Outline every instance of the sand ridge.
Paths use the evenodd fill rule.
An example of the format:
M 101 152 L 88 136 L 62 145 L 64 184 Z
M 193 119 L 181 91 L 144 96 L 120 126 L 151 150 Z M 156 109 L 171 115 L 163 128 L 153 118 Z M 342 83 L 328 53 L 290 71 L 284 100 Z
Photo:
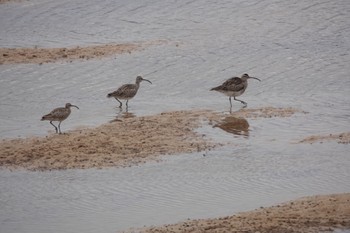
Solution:
M 11 2 L 21 2 L 26 0 L 0 0 L 0 4 Z M 28 1 L 29 0 L 27 0 L 27 1 Z
M 331 141 L 335 141 L 340 144 L 349 144 L 350 142 L 350 132 L 342 132 L 344 133 L 340 133 L 325 135 L 313 135 L 305 138 L 299 141 L 299 143 L 307 143 L 311 144 L 316 143 L 322 143 Z
M 122 167 L 138 164 L 162 154 L 184 153 L 188 152 L 201 151 L 215 146 L 203 137 L 195 133 L 193 129 L 199 126 L 199 122 L 198 113 L 191 113 L 183 111 L 176 112 L 164 113 L 152 116 L 126 118 L 92 129 L 76 130 L 60 135 L 55 134 L 44 138 L 38 138 L 7 140 L 3 141 L 0 145 L 1 156 L 0 157 L 0 165 L 7 167 L 22 167 L 33 170 L 83 168 Z
M 286 203 L 266 208 L 262 207 L 253 211 L 245 212 L 230 216 L 220 218 L 191 220 L 174 224 L 170 224 L 156 227 L 148 227 L 140 229 L 131 229 L 125 232 L 132 233 L 164 233 L 168 232 L 177 233 L 210 233 L 214 232 L 219 233 L 229 232 L 242 233 L 252 232 L 269 233 L 318 233 L 322 231 L 332 231 L 335 229 L 350 229 L 350 193 L 339 194 L 307 197 Z
M 40 48 L 36 47 L 32 48 L 0 48 L 0 64 L 7 64 L 30 63 L 40 64 L 52 62 L 63 61 L 84 60 L 94 59 L 99 58 L 106 57 L 118 54 L 133 53 L 131 52 L 139 51 L 153 45 L 158 45 L 169 42 L 165 40 L 156 40 L 154 41 L 142 42 L 136 43 L 114 44 L 95 45 L 82 47 L 79 46 L 70 48 L 66 47 L 60 48 Z
M 157 160 L 160 155 L 200 152 L 224 145 L 213 141 L 205 135 L 199 133 L 195 130 L 205 123 L 215 127 L 232 130 L 241 131 L 243 135 L 248 131 L 249 125 L 244 118 L 264 117 L 268 118 L 272 115 L 276 117 L 286 117 L 298 110 L 267 107 L 259 109 L 245 109 L 229 114 L 205 110 L 176 111 L 163 113 L 150 116 L 134 117 L 129 114 L 124 114 L 125 117 L 92 129 L 82 129 L 66 132 L 62 135 L 52 134 L 43 138 L 35 138 L 4 140 L 0 141 L 0 166 L 10 168 L 23 168 L 31 170 L 68 169 L 81 168 L 124 167 L 140 164 L 150 160 Z M 226 120 L 230 116 L 230 121 Z

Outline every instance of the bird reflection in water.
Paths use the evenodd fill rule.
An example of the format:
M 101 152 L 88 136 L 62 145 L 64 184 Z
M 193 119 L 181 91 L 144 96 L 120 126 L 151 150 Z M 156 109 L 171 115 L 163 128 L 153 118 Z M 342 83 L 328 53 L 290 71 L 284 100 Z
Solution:
M 227 116 L 229 117 L 226 117 L 222 120 L 213 126 L 214 128 L 217 127 L 227 132 L 235 135 L 239 135 L 247 137 L 249 136 L 249 124 L 247 120 L 243 118 L 240 118 L 232 116 Z
M 128 111 L 129 110 L 123 111 L 118 106 L 117 111 L 117 113 L 115 119 L 111 120 L 110 123 L 115 122 L 119 122 L 123 120 L 121 119 L 132 118 L 136 117 L 137 116 L 133 113 Z

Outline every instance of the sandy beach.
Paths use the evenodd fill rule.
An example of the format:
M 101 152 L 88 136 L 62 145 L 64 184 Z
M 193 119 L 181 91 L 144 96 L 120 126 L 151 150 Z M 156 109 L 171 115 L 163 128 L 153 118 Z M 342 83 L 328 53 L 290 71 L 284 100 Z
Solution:
M 230 232 L 243 233 L 247 232 L 274 233 L 306 233 L 331 232 L 336 229 L 350 229 L 350 193 L 344 193 L 346 194 L 320 195 L 302 198 L 270 207 L 262 207 L 252 211 L 240 213 L 230 216 L 211 219 L 207 219 L 189 220 L 181 223 L 130 230 L 128 233 L 144 232 L 145 233 L 163 233 L 167 232 L 180 233 L 184 233 L 215 232 L 219 233 Z

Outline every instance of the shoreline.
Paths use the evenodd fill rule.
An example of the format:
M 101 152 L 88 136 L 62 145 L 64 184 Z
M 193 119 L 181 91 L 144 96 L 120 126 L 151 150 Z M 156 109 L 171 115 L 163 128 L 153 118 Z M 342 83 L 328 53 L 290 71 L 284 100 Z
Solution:
M 189 220 L 173 224 L 168 224 L 160 226 L 154 226 L 128 230 L 122 232 L 127 233 L 164 233 L 168 232 L 177 233 L 200 233 L 223 232 L 229 232 L 244 233 L 249 232 L 272 233 L 311 233 L 318 233 L 322 231 L 332 232 L 336 229 L 350 229 L 350 193 L 341 193 L 343 194 L 320 195 L 310 196 L 301 198 L 269 207 L 265 207 L 224 217 L 204 219 Z

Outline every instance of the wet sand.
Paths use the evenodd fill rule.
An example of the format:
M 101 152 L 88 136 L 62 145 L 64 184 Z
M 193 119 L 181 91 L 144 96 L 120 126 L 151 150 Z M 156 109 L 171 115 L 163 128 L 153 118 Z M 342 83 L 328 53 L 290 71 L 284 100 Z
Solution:
M 316 143 L 322 143 L 332 141 L 336 141 L 337 143 L 344 144 L 349 144 L 350 142 L 350 132 L 345 132 L 341 133 L 325 135 L 313 135 L 306 138 L 298 142 L 301 143 L 307 143 L 311 144 Z
M 124 167 L 139 164 L 149 160 L 155 160 L 160 155 L 187 153 L 209 150 L 214 147 L 223 145 L 223 143 L 214 142 L 205 135 L 199 133 L 195 130 L 205 124 L 225 130 L 234 130 L 243 134 L 248 132 L 249 125 L 244 118 L 253 118 L 288 117 L 297 112 L 301 112 L 296 109 L 288 108 L 284 109 L 269 107 L 258 109 L 245 109 L 229 114 L 220 113 L 207 110 L 179 111 L 167 112 L 151 116 L 137 117 L 126 113 L 122 118 L 92 129 L 81 129 L 65 132 L 61 135 L 52 134 L 44 138 L 35 138 L 4 140 L 0 141 L 0 166 L 8 168 L 23 168 L 31 170 L 69 169 L 82 168 Z
M 144 49 L 149 46 L 164 43 L 165 41 L 157 40 L 159 41 L 143 42 L 137 43 L 115 44 L 109 44 L 85 47 L 79 47 L 79 46 L 72 48 L 36 48 L 0 48 L 0 65 L 4 64 L 33 63 L 38 64 L 61 61 L 68 61 L 70 62 L 77 59 L 82 60 L 86 60 L 93 59 L 115 55 L 117 54 L 132 53 L 132 52 Z
M 335 229 L 350 229 L 350 193 L 340 194 L 316 196 L 302 198 L 297 200 L 266 208 L 264 207 L 253 211 L 240 213 L 236 215 L 218 218 L 210 219 L 189 220 L 184 222 L 156 227 L 152 227 L 127 231 L 130 232 L 141 232 L 154 233 L 171 232 L 175 233 L 180 232 L 184 233 L 189 232 L 195 233 L 196 232 L 242 232 L 278 233 L 282 232 L 287 233 L 305 233 L 325 231 L 331 231 Z
M 0 4 L 10 2 L 20 2 L 25 0 L 0 0 Z

